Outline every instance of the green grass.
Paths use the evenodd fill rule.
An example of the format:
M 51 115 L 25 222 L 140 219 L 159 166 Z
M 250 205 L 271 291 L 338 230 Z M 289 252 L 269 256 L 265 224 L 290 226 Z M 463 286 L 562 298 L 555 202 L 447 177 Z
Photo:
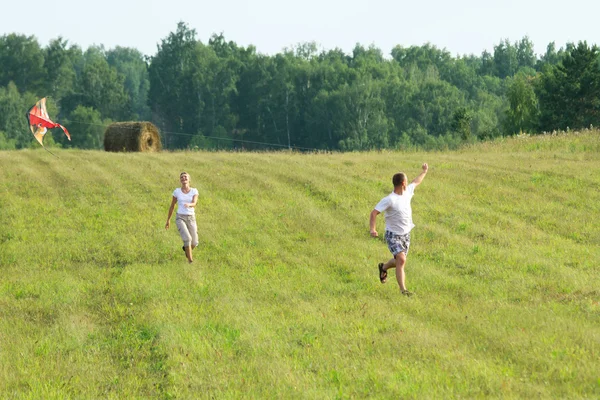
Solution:
M 0 152 L 0 398 L 312 398 L 599 398 L 600 386 L 600 134 L 596 132 L 555 136 L 517 137 L 451 152 L 380 152 L 333 154 L 184 152 L 152 154 L 118 154 L 93 151 L 57 150 L 58 159 L 41 150 Z M 389 257 L 384 241 L 369 237 L 368 216 L 374 205 L 391 190 L 391 175 L 402 170 L 412 179 L 427 161 L 431 170 L 413 199 L 415 228 L 407 264 L 407 284 L 417 294 L 409 299 L 401 296 L 392 274 L 386 285 L 379 284 L 376 264 Z M 200 193 L 197 215 L 200 241 L 193 264 L 187 264 L 176 229 L 164 230 L 170 198 L 182 170 L 188 171 Z M 384 219 L 378 218 L 378 231 L 384 232 Z

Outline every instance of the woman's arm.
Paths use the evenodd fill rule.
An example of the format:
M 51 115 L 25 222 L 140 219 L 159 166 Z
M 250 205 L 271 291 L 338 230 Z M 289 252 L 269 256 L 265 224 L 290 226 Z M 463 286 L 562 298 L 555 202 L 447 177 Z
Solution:
M 192 203 L 187 203 L 184 205 L 188 208 L 192 208 L 196 206 L 198 198 L 198 196 L 197 194 L 193 196 Z
M 165 227 L 165 229 L 169 229 L 170 225 L 170 220 L 172 216 L 173 210 L 174 212 L 174 207 L 177 202 L 177 198 L 173 196 L 171 204 L 168 212 L 168 216 L 167 221 Z

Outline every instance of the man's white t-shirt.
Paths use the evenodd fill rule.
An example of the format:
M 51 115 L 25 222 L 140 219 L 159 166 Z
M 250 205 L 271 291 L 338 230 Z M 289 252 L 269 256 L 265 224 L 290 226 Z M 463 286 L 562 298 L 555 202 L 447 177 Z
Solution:
M 178 209 L 177 210 L 177 214 L 186 215 L 195 215 L 195 209 L 186 207 L 185 204 L 192 203 L 194 195 L 198 195 L 198 190 L 192 187 L 188 193 L 183 193 L 181 188 L 176 188 L 173 193 L 173 197 L 177 198 Z
M 375 210 L 381 212 L 385 212 L 385 216 L 386 230 L 399 235 L 404 235 L 410 232 L 415 226 L 412 220 L 412 215 L 411 202 L 416 185 L 412 183 L 407 186 L 405 191 L 400 195 L 393 192 L 384 198 L 375 206 Z

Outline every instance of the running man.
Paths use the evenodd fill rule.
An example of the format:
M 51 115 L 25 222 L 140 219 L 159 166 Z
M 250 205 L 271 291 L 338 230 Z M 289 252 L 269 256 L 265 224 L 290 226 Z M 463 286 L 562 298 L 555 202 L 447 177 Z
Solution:
M 406 287 L 405 276 L 405 266 L 410 244 L 410 233 L 414 226 L 412 216 L 411 201 L 416 187 L 422 182 L 428 171 L 428 163 L 422 164 L 422 171 L 409 185 L 407 175 L 403 173 L 396 173 L 392 179 L 394 190 L 377 204 L 370 215 L 370 233 L 372 237 L 378 237 L 378 233 L 376 229 L 376 218 L 381 212 L 385 212 L 385 220 L 386 226 L 385 237 L 388 247 L 394 258 L 378 265 L 380 282 L 385 283 L 387 279 L 387 270 L 391 268 L 396 268 L 396 276 L 402 295 L 411 296 L 412 292 L 408 291 Z

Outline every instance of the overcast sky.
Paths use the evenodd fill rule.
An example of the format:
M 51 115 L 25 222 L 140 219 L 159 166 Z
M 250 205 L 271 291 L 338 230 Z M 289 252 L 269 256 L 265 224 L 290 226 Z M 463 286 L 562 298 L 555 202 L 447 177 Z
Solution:
M 485 50 L 492 52 L 494 46 L 504 39 L 514 42 L 527 35 L 533 43 L 537 54 L 543 53 L 550 42 L 555 41 L 558 49 L 568 42 L 587 40 L 588 44 L 600 44 L 600 30 L 598 23 L 600 0 L 506 0 L 502 1 L 470 0 L 432 0 L 428 1 L 376 0 L 254 0 L 250 1 L 236 0 L 172 0 L 168 1 L 150 0 L 108 0 L 98 1 L 54 0 L 18 2 L 13 0 L 0 0 L 0 36 L 11 33 L 34 35 L 42 46 L 60 36 L 85 50 L 92 45 L 104 45 L 107 50 L 118 46 L 135 48 L 147 55 L 156 55 L 158 44 L 176 29 L 178 22 L 182 21 L 197 32 L 197 38 L 206 44 L 213 33 L 223 33 L 226 39 L 242 46 L 254 45 L 260 53 L 272 55 L 299 43 L 313 41 L 322 49 L 340 48 L 348 54 L 358 42 L 364 46 L 375 45 L 387 56 L 394 46 L 422 45 L 428 42 L 455 55 L 474 54 L 479 55 Z

